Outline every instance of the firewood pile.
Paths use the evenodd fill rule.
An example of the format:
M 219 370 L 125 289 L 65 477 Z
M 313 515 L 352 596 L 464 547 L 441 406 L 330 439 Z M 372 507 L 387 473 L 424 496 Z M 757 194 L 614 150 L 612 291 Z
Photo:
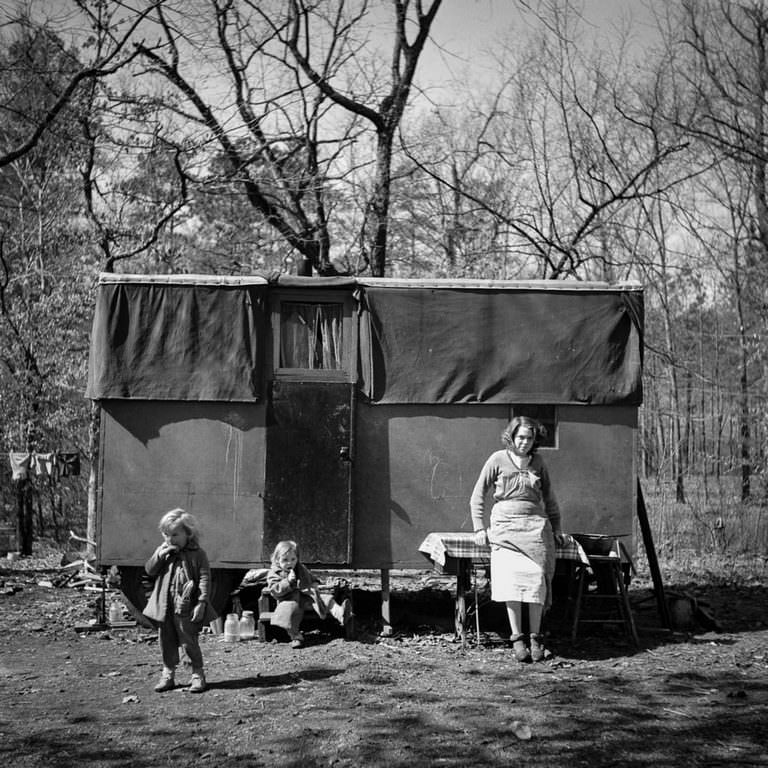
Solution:
M 96 568 L 95 556 L 91 554 L 94 543 L 70 531 L 69 546 L 63 553 L 61 549 L 40 544 L 33 556 L 21 557 L 16 553 L 10 553 L 0 560 L 0 597 L 13 595 L 32 585 L 48 589 L 74 589 L 86 593 L 95 593 L 92 605 L 95 616 L 88 624 L 76 624 L 75 629 L 79 631 L 93 631 L 94 629 L 132 627 L 137 623 L 129 618 L 129 612 L 123 603 L 124 597 L 119 590 L 120 576 L 116 566 L 102 572 Z

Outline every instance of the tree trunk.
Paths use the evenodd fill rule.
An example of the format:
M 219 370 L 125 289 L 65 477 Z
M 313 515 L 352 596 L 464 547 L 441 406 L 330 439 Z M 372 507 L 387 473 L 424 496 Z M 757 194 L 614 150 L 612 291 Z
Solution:
M 33 507 L 32 503 L 30 482 L 27 478 L 15 481 L 16 485 L 17 505 L 17 537 L 19 550 L 22 556 L 31 556 L 33 545 Z
M 745 503 L 751 496 L 751 452 L 750 441 L 751 431 L 749 418 L 748 382 L 746 361 L 742 358 L 742 370 L 740 380 L 740 391 L 741 407 L 740 411 L 741 471 L 741 500 Z
M 377 144 L 377 155 L 375 189 L 372 202 L 373 230 L 371 238 L 370 253 L 371 274 L 375 277 L 385 277 L 387 250 L 388 214 L 390 201 L 392 133 L 388 128 L 379 132 Z
M 749 500 L 751 489 L 751 461 L 748 377 L 749 344 L 744 313 L 744 306 L 740 280 L 740 274 L 737 269 L 734 282 L 735 288 L 736 307 L 739 325 L 739 344 L 740 366 L 739 390 L 740 408 L 739 423 L 741 480 L 741 501 Z

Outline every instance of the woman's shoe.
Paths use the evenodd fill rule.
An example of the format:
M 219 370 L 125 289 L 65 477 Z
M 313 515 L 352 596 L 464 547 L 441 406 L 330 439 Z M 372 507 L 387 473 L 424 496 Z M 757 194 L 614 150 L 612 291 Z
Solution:
M 510 636 L 510 642 L 512 643 L 514 655 L 517 661 L 522 662 L 530 661 L 531 655 L 524 641 L 525 634 L 521 634 Z
M 545 656 L 545 648 L 543 642 L 543 634 L 531 633 L 530 636 L 530 654 L 533 662 L 537 662 L 543 660 Z

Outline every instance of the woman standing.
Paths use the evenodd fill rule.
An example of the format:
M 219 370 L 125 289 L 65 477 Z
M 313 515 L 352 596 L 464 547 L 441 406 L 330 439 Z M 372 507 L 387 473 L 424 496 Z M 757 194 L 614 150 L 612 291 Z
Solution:
M 485 463 L 471 495 L 470 506 L 476 543 L 491 543 L 491 596 L 494 601 L 506 603 L 515 658 L 519 661 L 544 659 L 545 651 L 540 631 L 543 614 L 551 605 L 551 585 L 555 562 L 555 541 L 560 535 L 560 514 L 545 464 L 536 451 L 545 430 L 536 420 L 526 417 L 514 417 L 501 436 L 506 449 L 494 452 Z M 484 524 L 485 496 L 492 486 L 494 502 L 487 531 Z M 530 648 L 526 645 L 522 619 L 522 603 L 528 604 Z

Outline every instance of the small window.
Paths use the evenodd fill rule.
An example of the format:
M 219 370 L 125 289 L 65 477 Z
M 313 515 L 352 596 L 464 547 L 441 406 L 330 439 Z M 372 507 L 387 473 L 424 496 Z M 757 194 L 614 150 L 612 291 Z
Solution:
M 318 370 L 341 370 L 343 366 L 343 304 L 282 302 L 280 310 L 280 347 L 279 368 Z
M 353 323 L 353 297 L 337 290 L 288 289 L 272 296 L 270 302 L 270 311 L 272 331 L 271 343 L 272 375 L 277 379 L 305 382 L 351 382 L 355 381 L 356 339 L 356 330 Z
M 537 420 L 544 428 L 546 433 L 540 445 L 547 448 L 556 448 L 556 434 L 557 430 L 556 407 L 548 405 L 514 405 L 513 410 L 513 416 L 525 416 Z

